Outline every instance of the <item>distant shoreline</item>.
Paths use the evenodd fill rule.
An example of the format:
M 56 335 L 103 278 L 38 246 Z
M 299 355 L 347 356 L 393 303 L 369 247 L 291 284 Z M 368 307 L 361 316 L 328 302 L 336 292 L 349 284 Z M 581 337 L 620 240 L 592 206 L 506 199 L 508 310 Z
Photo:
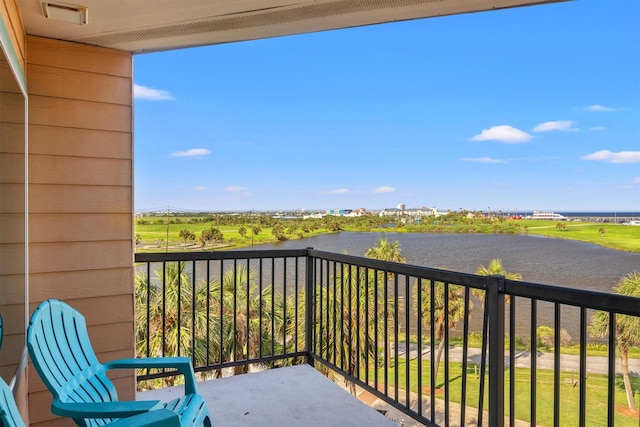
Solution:
M 629 211 L 623 212 L 607 212 L 587 211 L 583 212 L 569 211 L 557 211 L 556 213 L 569 217 L 593 217 L 612 218 L 616 217 L 621 218 L 632 217 L 636 217 L 640 218 L 640 212 Z M 528 214 L 528 212 L 525 213 Z

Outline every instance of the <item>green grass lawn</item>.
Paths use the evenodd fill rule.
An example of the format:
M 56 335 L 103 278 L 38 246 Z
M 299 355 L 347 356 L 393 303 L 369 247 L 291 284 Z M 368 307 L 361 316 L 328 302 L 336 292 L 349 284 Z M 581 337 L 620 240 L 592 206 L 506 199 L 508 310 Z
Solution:
M 589 374 L 587 378 L 587 393 L 586 408 L 587 426 L 607 426 L 607 379 L 606 375 Z M 576 426 L 579 419 L 579 388 L 576 373 L 560 372 L 560 426 Z M 552 426 L 554 417 L 553 371 L 537 369 L 536 386 L 536 425 Z M 515 368 L 515 419 L 531 422 L 530 405 L 531 376 L 528 368 Z M 467 390 L 466 405 L 478 408 L 479 388 L 479 366 L 469 365 L 466 372 Z M 448 384 L 451 402 L 461 403 L 462 364 L 450 362 L 450 380 Z M 616 410 L 615 420 L 616 426 L 638 426 L 638 418 L 625 415 Z M 627 408 L 626 398 L 621 377 L 616 382 L 615 400 L 618 407 Z M 418 379 L 417 360 L 410 360 L 410 391 L 418 393 Z M 426 398 L 430 381 L 430 361 L 424 360 L 422 364 L 422 376 L 423 394 Z M 398 387 L 405 390 L 406 384 L 406 359 L 398 359 Z M 395 368 L 389 368 L 388 373 L 389 396 L 394 396 Z M 505 410 L 508 415 L 509 409 L 509 369 L 505 373 Z M 444 387 L 444 368 L 442 364 L 438 373 L 437 386 Z M 634 390 L 640 389 L 640 378 L 631 378 Z M 485 384 L 484 410 L 487 411 L 487 389 L 488 383 Z M 378 369 L 379 381 L 383 382 L 384 370 Z M 369 379 L 373 380 L 374 370 L 370 369 Z M 440 399 L 444 399 L 444 393 L 436 395 Z M 399 395 L 405 395 L 402 390 Z
M 635 252 L 640 252 L 640 227 L 617 224 L 609 224 L 582 222 L 563 221 L 562 224 L 566 225 L 566 229 L 562 231 L 556 230 L 557 221 L 523 220 L 521 223 L 523 227 L 528 226 L 528 234 L 542 235 L 550 237 L 583 241 L 614 249 Z M 601 228 L 605 230 L 604 234 L 599 233 Z
M 198 222 L 189 223 L 184 217 L 181 224 L 169 224 L 168 229 L 166 224 L 135 224 L 134 234 L 139 236 L 141 242 L 135 251 L 140 252 L 147 252 L 164 251 L 168 245 L 170 251 L 199 250 L 198 240 L 202 231 L 213 226 L 219 229 L 223 234 L 224 241 L 205 245 L 205 250 L 219 249 L 246 248 L 278 241 L 272 233 L 273 227 L 262 226 L 258 235 L 252 234 L 250 225 L 217 225 L 211 222 L 204 223 Z M 179 236 L 180 230 L 187 229 L 196 235 L 196 241 L 186 241 Z M 310 237 L 330 232 L 324 228 L 305 233 L 303 237 Z M 239 228 L 245 226 L 246 232 L 244 238 L 239 232 Z M 299 235 L 287 235 L 287 239 L 298 239 Z
M 152 245 L 161 242 L 160 247 L 165 245 L 167 237 L 167 225 L 160 225 L 151 224 L 147 225 L 135 225 L 135 233 L 140 235 L 143 245 Z M 169 244 L 174 245 L 185 244 L 184 239 L 180 238 L 179 234 L 181 230 L 187 229 L 196 235 L 196 241 L 188 242 L 191 245 L 197 245 L 197 239 L 200 235 L 202 231 L 211 227 L 212 223 L 193 223 L 191 224 L 170 224 L 168 228 Z M 252 236 L 249 231 L 249 227 L 245 226 L 247 233 L 244 238 L 238 232 L 240 225 L 227 226 L 223 225 L 218 227 L 223 234 L 225 239 L 231 247 L 236 242 L 251 246 Z M 261 232 L 257 235 L 253 235 L 253 241 L 254 245 L 270 242 L 274 240 L 271 232 L 271 228 L 262 228 Z

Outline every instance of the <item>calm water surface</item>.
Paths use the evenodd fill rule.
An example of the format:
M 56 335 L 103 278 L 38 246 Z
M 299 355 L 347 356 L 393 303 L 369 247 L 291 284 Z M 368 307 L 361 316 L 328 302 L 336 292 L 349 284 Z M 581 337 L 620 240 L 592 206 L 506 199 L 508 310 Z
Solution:
M 364 233 L 343 232 L 304 239 L 259 246 L 255 249 L 287 249 L 311 247 L 321 250 L 362 256 L 368 247 L 375 247 L 379 238 L 386 238 L 390 241 L 398 240 L 408 264 L 446 269 L 473 274 L 479 265 L 487 265 L 494 258 L 500 258 L 506 271 L 522 274 L 523 281 L 597 291 L 610 292 L 622 277 L 634 271 L 640 271 L 640 254 L 613 250 L 582 242 L 529 235 L 448 234 L 406 233 Z M 562 326 L 575 338 L 578 334 L 578 310 L 567 308 L 562 311 Z M 552 306 L 540 302 L 539 307 L 538 324 L 553 325 Z M 528 331 L 530 319 L 526 308 L 519 305 L 523 314 L 518 316 L 517 333 Z
M 337 234 L 330 234 L 299 240 L 288 241 L 256 247 L 258 249 L 313 248 L 328 251 L 363 256 L 366 249 L 377 245 L 378 238 L 385 238 L 391 241 L 399 241 L 403 255 L 409 264 L 473 273 L 479 265 L 486 265 L 494 258 L 500 258 L 506 271 L 522 274 L 524 281 L 592 290 L 611 292 L 621 277 L 631 272 L 640 270 L 640 253 L 622 252 L 582 242 L 527 235 L 448 234 L 406 233 L 360 233 L 342 232 Z

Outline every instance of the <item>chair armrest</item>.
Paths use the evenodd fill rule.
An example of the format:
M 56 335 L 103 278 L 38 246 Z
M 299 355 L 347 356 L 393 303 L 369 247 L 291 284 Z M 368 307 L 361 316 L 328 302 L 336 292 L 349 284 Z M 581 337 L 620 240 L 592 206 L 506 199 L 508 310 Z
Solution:
M 180 420 L 177 414 L 167 409 L 159 409 L 134 416 L 117 420 L 109 424 L 109 427 L 180 427 Z
M 194 371 L 192 366 L 191 361 L 188 357 L 150 357 L 148 358 L 131 358 L 115 360 L 108 362 L 103 365 L 106 369 L 141 369 L 148 368 L 153 369 L 172 368 L 177 370 L 185 377 L 185 394 L 198 394 Z
M 124 418 L 148 412 L 154 409 L 163 409 L 162 403 L 158 400 L 113 402 L 83 403 L 62 402 L 58 399 L 54 399 L 51 409 L 54 414 L 66 417 L 75 418 Z
M 191 370 L 191 360 L 187 357 L 142 357 L 140 358 L 128 358 L 115 360 L 107 362 L 103 364 L 109 368 L 118 369 L 128 369 L 155 368 L 159 369 L 164 368 L 187 369 Z

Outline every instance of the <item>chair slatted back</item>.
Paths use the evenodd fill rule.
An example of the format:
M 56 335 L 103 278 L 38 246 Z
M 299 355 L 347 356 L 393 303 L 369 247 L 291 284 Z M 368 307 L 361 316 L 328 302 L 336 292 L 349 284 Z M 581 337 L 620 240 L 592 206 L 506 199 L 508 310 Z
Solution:
M 11 390 L 4 380 L 0 379 L 0 424 L 4 427 L 24 427 L 25 425 L 21 417 Z
M 21 417 L 12 392 L 10 388 L 3 379 L 0 378 L 0 424 L 4 427 L 24 427 L 25 425 Z M 3 339 L 3 321 L 0 313 L 0 348 L 1 350 Z
M 106 370 L 96 357 L 90 342 L 84 316 L 66 303 L 56 300 L 47 300 L 38 307 L 31 318 L 27 340 L 29 352 L 35 368 L 49 390 L 62 402 L 113 402 L 118 400 L 115 387 L 106 374 Z M 104 425 L 112 420 L 87 419 L 75 421 L 82 425 Z

